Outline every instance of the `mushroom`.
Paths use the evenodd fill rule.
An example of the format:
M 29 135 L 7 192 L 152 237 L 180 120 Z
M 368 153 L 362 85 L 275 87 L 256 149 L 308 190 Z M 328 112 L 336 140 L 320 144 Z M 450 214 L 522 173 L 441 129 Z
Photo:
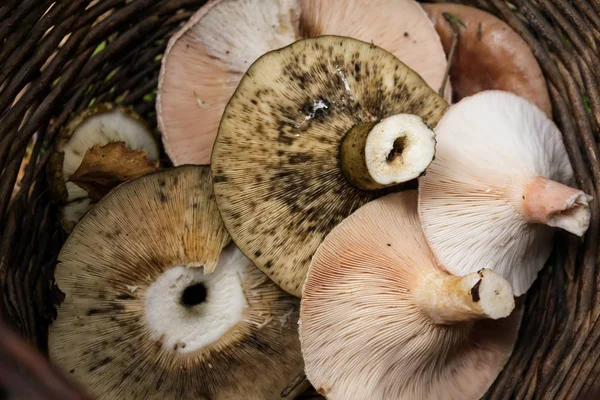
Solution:
M 313 257 L 303 291 L 300 316 L 300 336 L 307 377 L 316 389 L 329 399 L 420 399 L 479 399 L 491 385 L 509 358 L 516 340 L 521 317 L 521 308 L 516 308 L 511 288 L 507 281 L 492 271 L 484 269 L 464 277 L 453 277 L 438 266 L 421 231 L 417 208 L 417 193 L 411 190 L 386 196 L 364 205 L 329 233 Z
M 441 38 L 445 50 L 448 55 L 452 46 L 454 31 L 443 14 L 448 14 L 460 22 L 459 35 L 454 55 L 450 63 L 450 77 L 452 85 L 454 101 L 456 102 L 465 97 L 487 90 L 499 90 L 512 92 L 531 101 L 551 118 L 552 114 L 551 102 L 543 73 L 527 43 L 503 21 L 488 13 L 473 7 L 456 4 L 443 3 L 422 5 L 433 21 L 436 29 Z
M 587 230 L 590 218 L 589 203 L 593 197 L 569 186 L 574 184 L 573 171 L 558 128 L 543 112 L 526 100 L 511 93 L 499 91 L 485 91 L 462 100 L 450 108 L 436 128 L 438 144 L 435 160 L 428 169 L 427 174 L 419 179 L 420 213 L 426 238 L 440 263 L 454 275 L 467 275 L 483 267 L 496 271 L 510 282 L 517 297 L 525 293 L 535 279 L 551 252 L 553 227 L 561 228 L 580 236 Z
M 278 399 L 282 387 L 303 370 L 303 365 L 297 333 L 298 300 L 282 291 L 262 273 L 232 244 L 223 249 L 229 239 L 215 205 L 208 167 L 185 166 L 148 174 L 121 185 L 100 201 L 78 224 L 61 250 L 55 274 L 56 283 L 66 296 L 49 331 L 50 358 L 64 371 L 89 390 L 97 399 Z
M 212 0 L 200 9 L 181 30 L 172 37 L 163 58 L 158 88 L 157 105 L 158 122 L 166 152 L 175 165 L 186 164 L 208 164 L 221 116 L 228 101 L 248 67 L 262 54 L 288 45 L 300 38 L 328 34 L 347 36 L 375 44 L 388 50 L 421 75 L 427 83 L 437 90 L 442 82 L 447 63 L 440 40 L 431 22 L 419 4 L 413 0 L 376 0 L 366 3 L 360 0 Z
M 390 184 L 402 182 L 421 173 L 433 157 L 435 141 L 429 126 L 434 126 L 447 108 L 447 103 L 414 72 L 391 54 L 373 45 L 350 38 L 324 36 L 317 38 L 300 40 L 285 48 L 264 55 L 252 65 L 243 78 L 225 110 L 213 151 L 211 166 L 216 198 L 227 229 L 238 246 L 257 266 L 286 291 L 298 296 L 312 255 L 326 234 L 361 205 L 381 195 Z
M 60 206 L 60 220 L 65 231 L 70 232 L 83 215 L 92 207 L 96 200 L 90 197 L 90 193 L 70 180 L 81 166 L 88 152 L 95 146 L 100 146 L 110 144 L 121 143 L 114 148 L 122 151 L 116 154 L 122 156 L 124 151 L 138 155 L 134 150 L 141 150 L 143 158 L 156 163 L 159 157 L 159 151 L 158 144 L 152 133 L 141 117 L 129 109 L 108 103 L 104 103 L 92 107 L 80 113 L 73 116 L 62 130 L 56 142 L 56 150 L 51 156 L 48 167 L 48 178 L 55 200 Z

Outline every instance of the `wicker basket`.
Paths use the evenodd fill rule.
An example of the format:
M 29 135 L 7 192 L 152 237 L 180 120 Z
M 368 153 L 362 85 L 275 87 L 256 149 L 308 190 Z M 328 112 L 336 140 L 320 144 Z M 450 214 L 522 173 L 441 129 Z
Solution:
M 160 67 L 160 59 L 170 36 L 205 0 L 3 0 L 0 4 L 0 145 L 0 317 L 26 340 L 22 341 L 0 328 L 0 399 L 4 390 L 21 398 L 82 398 L 70 384 L 23 343 L 28 342 L 46 355 L 47 327 L 55 315 L 55 305 L 60 299 L 53 283 L 53 267 L 64 237 L 51 204 L 44 169 L 58 132 L 70 115 L 96 102 L 113 101 L 132 106 L 151 123 L 155 122 L 154 92 Z M 576 399 L 591 391 L 600 372 L 600 285 L 597 258 L 599 219 L 597 200 L 592 205 L 592 221 L 584 241 L 565 235 L 558 235 L 553 256 L 527 297 L 526 311 L 516 348 L 508 364 L 486 396 L 491 399 Z M 482 8 L 502 18 L 520 34 L 531 47 L 545 74 L 553 103 L 555 120 L 561 129 L 581 189 L 600 198 L 600 169 L 597 144 L 600 128 L 600 0 L 472 0 L 459 2 Z M 15 190 L 18 174 L 23 178 Z M 32 396 L 33 387 L 41 397 Z

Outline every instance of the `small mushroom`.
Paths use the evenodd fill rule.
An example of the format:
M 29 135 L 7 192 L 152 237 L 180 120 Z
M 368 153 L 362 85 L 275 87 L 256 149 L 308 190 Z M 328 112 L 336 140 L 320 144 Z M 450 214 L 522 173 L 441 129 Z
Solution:
M 484 269 L 462 278 L 450 275 L 438 266 L 422 233 L 418 216 L 416 191 L 405 191 L 380 198 L 363 206 L 330 232 L 316 252 L 309 269 L 301 300 L 300 335 L 307 377 L 316 389 L 329 399 L 417 399 L 422 400 L 435 399 L 462 400 L 479 399 L 491 385 L 509 358 L 516 340 L 521 317 L 521 308 L 514 309 L 514 299 L 509 283 L 494 272 Z
M 98 157 L 111 153 L 103 153 L 99 146 L 120 143 L 114 150 L 120 150 L 117 154 L 121 156 L 128 151 L 139 157 L 137 150 L 142 151 L 142 158 L 152 162 L 158 162 L 159 152 L 158 144 L 152 133 L 141 117 L 127 108 L 105 103 L 90 108 L 72 117 L 62 130 L 56 142 L 56 149 L 50 159 L 48 166 L 48 178 L 54 198 L 60 206 L 60 220 L 65 231 L 70 232 L 83 215 L 89 210 L 96 201 L 91 197 L 89 192 L 70 180 L 78 171 L 89 152 L 95 145 Z
M 440 40 L 431 22 L 419 4 L 413 0 L 377 0 L 368 2 L 354 0 L 212 0 L 200 9 L 170 41 L 164 57 L 158 85 L 157 116 L 166 151 L 174 164 L 209 164 L 213 144 L 224 108 L 246 70 L 261 54 L 286 46 L 301 38 L 331 34 L 351 37 L 375 44 L 389 51 L 421 75 L 426 82 L 437 90 L 442 82 L 447 63 Z
M 551 118 L 552 114 L 551 103 L 545 79 L 541 69 L 530 48 L 524 40 L 503 21 L 488 13 L 477 8 L 456 4 L 443 3 L 422 5 L 431 18 L 442 41 L 445 51 L 449 55 L 453 40 L 453 29 L 444 16 L 445 13 L 460 21 L 459 35 L 454 56 L 451 62 L 450 75 L 455 103 L 465 97 L 487 90 L 499 90 L 512 92 L 531 101 Z
M 229 239 L 220 219 L 211 189 L 210 171 L 207 167 L 184 166 L 149 174 L 121 185 L 98 203 L 78 224 L 61 250 L 55 274 L 56 283 L 66 296 L 49 331 L 49 348 L 51 360 L 99 399 L 278 399 L 281 389 L 302 371 L 303 365 L 297 333 L 298 300 L 282 291 L 262 273 L 233 245 L 223 248 Z
M 432 160 L 435 143 L 434 136 L 428 126 L 434 126 L 447 108 L 447 103 L 414 72 L 391 54 L 374 45 L 345 37 L 324 36 L 317 38 L 300 40 L 285 48 L 265 54 L 249 68 L 225 110 L 213 151 L 211 167 L 214 177 L 216 198 L 227 228 L 237 245 L 264 272 L 285 290 L 299 297 L 311 256 L 326 234 L 361 205 L 382 195 L 382 189 L 418 176 Z
M 491 269 L 505 277 L 512 284 L 515 295 L 519 296 L 526 292 L 551 253 L 553 227 L 558 227 L 580 236 L 587 230 L 590 218 L 589 203 L 593 197 L 569 186 L 574 184 L 573 171 L 558 128 L 543 112 L 526 100 L 511 93 L 499 91 L 486 91 L 464 99 L 450 108 L 436 128 L 438 144 L 435 160 L 428 169 L 427 174 L 419 179 L 420 211 L 425 235 L 434 253 L 442 265 L 455 275 L 467 275 L 483 267 Z

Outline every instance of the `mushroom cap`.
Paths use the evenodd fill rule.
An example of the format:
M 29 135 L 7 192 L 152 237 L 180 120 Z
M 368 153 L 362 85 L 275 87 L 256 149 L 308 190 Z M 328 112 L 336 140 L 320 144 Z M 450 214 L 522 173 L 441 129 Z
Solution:
M 100 201 L 78 224 L 61 250 L 55 276 L 57 285 L 66 294 L 56 320 L 50 327 L 49 338 L 50 357 L 59 367 L 88 389 L 96 398 L 115 399 L 277 399 L 282 388 L 300 372 L 303 366 L 297 333 L 298 300 L 279 289 L 232 245 L 220 251 L 229 240 L 218 214 L 211 190 L 210 172 L 207 167 L 186 166 L 149 174 L 121 185 Z M 216 256 L 219 260 L 213 273 L 208 273 L 199 266 L 212 264 Z
M 226 226 L 236 244 L 264 272 L 285 290 L 298 296 L 312 255 L 327 233 L 360 206 L 381 195 L 382 191 L 362 191 L 348 183 L 339 165 L 339 146 L 347 131 L 357 124 L 376 121 L 389 116 L 402 113 L 419 115 L 428 126 L 435 126 L 448 105 L 419 76 L 391 54 L 376 46 L 353 39 L 333 36 L 324 37 L 300 40 L 285 48 L 265 54 L 253 64 L 245 75 L 225 110 L 213 151 L 211 167 L 213 173 L 215 195 Z
M 414 285 L 430 273 L 440 271 L 420 229 L 415 190 L 385 196 L 363 206 L 334 229 L 325 239 L 315 254 L 308 273 L 301 303 L 300 336 L 307 377 L 319 392 L 329 399 L 478 399 L 486 392 L 509 358 L 516 340 L 522 310 L 516 309 L 505 319 L 469 321 L 446 325 L 433 323 L 417 305 Z
M 163 136 L 163 142 L 167 153 L 175 165 L 190 163 L 207 164 L 210 160 L 213 143 L 224 108 L 246 70 L 262 54 L 290 44 L 300 38 L 328 34 L 347 36 L 373 43 L 390 51 L 421 75 L 436 91 L 441 85 L 447 62 L 439 38 L 431 22 L 419 4 L 412 0 L 377 0 L 367 3 L 357 0 L 212 0 L 202 7 L 170 41 L 163 59 L 158 88 L 157 107 L 158 124 Z
M 82 163 L 87 151 L 97 144 L 104 145 L 114 142 L 124 142 L 127 147 L 133 150 L 142 150 L 148 153 L 147 157 L 154 162 L 159 160 L 159 149 L 157 141 L 149 128 L 140 116 L 128 108 L 108 103 L 98 104 L 79 113 L 72 117 L 62 130 L 56 142 L 56 149 L 49 160 L 48 171 L 48 177 L 54 198 L 62 205 L 60 219 L 64 229 L 69 233 L 83 215 L 91 208 L 93 202 L 86 191 L 72 182 L 68 181 Z
M 437 259 L 447 270 L 456 275 L 465 275 L 483 268 L 494 270 L 510 282 L 516 296 L 523 294 L 532 284 L 551 252 L 554 229 L 546 225 L 529 223 L 523 218 L 521 206 L 525 186 L 537 175 L 569 186 L 573 185 L 573 172 L 559 129 L 543 112 L 526 100 L 511 93 L 499 91 L 486 91 L 466 98 L 451 107 L 441 120 L 435 130 L 437 139 L 436 156 L 425 175 L 419 178 L 419 209 L 425 235 Z
M 304 37 L 315 37 L 325 35 L 333 35 L 349 37 L 374 44 L 391 53 L 416 72 L 437 92 L 443 83 L 447 61 L 440 39 L 432 22 L 419 2 L 412 0 L 299 0 L 301 11 L 300 26 Z M 451 96 L 451 86 L 446 84 L 445 98 L 449 100 Z
M 465 97 L 487 90 L 500 90 L 514 93 L 527 99 L 536 105 L 551 118 L 552 108 L 547 86 L 543 73 L 529 46 L 509 25 L 491 14 L 476 8 L 457 4 L 443 3 L 441 4 L 423 4 L 424 8 L 431 18 L 442 41 L 446 54 L 450 52 L 453 36 L 453 30 L 442 14 L 449 13 L 462 21 L 465 26 L 460 26 L 460 33 L 450 71 L 450 78 L 453 86 L 453 97 L 455 102 Z

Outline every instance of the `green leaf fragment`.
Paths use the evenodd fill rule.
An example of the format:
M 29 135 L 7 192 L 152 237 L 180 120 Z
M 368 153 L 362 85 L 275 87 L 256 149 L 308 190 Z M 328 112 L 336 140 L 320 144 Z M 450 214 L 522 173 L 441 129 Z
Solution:
M 105 49 L 107 44 L 106 41 L 103 41 L 97 46 L 92 55 L 92 57 L 93 57 L 104 50 Z
M 143 96 L 143 101 L 147 102 L 151 102 L 155 100 L 156 98 L 156 91 L 154 91 L 152 92 L 147 94 Z
M 463 20 L 460 18 L 450 13 L 446 12 L 444 12 L 443 15 L 447 20 L 451 20 L 459 24 L 465 28 L 467 27 Z
M 108 81 L 114 77 L 118 71 L 119 71 L 120 67 L 118 67 L 114 69 L 105 77 L 104 82 Z
M 582 99 L 587 110 L 590 114 L 593 112 L 591 106 L 590 102 L 590 98 L 586 95 L 584 95 L 583 94 Z

